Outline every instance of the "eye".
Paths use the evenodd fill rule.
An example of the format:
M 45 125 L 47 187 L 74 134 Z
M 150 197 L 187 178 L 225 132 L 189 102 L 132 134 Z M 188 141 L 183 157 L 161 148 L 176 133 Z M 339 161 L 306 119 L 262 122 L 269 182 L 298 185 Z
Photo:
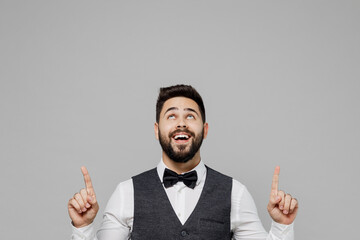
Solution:
M 170 115 L 169 114 L 168 119 L 175 119 L 175 116 L 174 115 Z
M 187 119 L 194 119 L 194 116 L 193 115 L 189 115 L 188 114 Z

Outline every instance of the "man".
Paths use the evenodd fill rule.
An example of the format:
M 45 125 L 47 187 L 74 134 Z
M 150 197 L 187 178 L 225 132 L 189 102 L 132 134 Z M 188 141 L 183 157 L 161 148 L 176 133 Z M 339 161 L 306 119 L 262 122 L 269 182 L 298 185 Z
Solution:
M 205 166 L 200 156 L 200 147 L 208 132 L 208 126 L 206 122 L 204 105 L 201 97 L 195 89 L 183 84 L 160 89 L 156 107 L 156 122 L 154 128 L 156 137 L 159 141 L 162 148 L 162 159 L 156 168 L 134 177 L 127 181 L 120 183 L 111 197 L 106 208 L 100 230 L 95 234 L 92 223 L 99 208 L 89 174 L 85 167 L 81 167 L 86 187 L 68 201 L 68 209 L 73 226 L 73 232 L 72 239 L 124 240 L 129 239 L 135 240 L 140 239 L 168 240 L 177 239 L 204 239 L 208 240 L 235 239 L 274 239 L 293 240 L 293 222 L 296 216 L 298 208 L 297 200 L 290 195 L 278 190 L 278 180 L 280 168 L 276 167 L 274 172 L 269 202 L 267 208 L 273 222 L 270 232 L 266 233 L 258 217 L 256 208 L 251 196 L 244 185 L 232 179 Z

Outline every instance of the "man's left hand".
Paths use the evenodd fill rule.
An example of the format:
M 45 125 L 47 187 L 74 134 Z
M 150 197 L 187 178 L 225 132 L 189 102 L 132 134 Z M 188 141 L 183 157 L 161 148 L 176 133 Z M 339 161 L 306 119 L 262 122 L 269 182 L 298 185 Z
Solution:
M 289 194 L 287 194 L 283 191 L 279 191 L 278 188 L 280 168 L 278 165 L 275 169 L 273 177 L 271 189 L 270 198 L 267 208 L 270 215 L 273 220 L 278 223 L 287 225 L 292 224 L 297 214 L 298 208 L 298 201 Z

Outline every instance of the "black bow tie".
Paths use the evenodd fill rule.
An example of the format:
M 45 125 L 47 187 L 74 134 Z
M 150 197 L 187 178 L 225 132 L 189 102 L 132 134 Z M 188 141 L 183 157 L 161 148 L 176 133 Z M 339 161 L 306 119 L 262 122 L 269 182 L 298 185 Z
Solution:
M 165 187 L 166 188 L 170 187 L 174 185 L 178 182 L 181 181 L 187 186 L 190 188 L 194 189 L 195 186 L 197 181 L 197 173 L 195 170 L 184 174 L 180 174 L 180 175 L 173 171 L 166 168 L 164 172 L 163 178 L 163 182 Z

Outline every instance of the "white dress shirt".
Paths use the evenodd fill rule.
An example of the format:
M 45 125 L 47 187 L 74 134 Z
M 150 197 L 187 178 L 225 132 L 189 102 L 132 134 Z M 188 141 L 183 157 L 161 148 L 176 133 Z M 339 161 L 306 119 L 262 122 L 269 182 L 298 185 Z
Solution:
M 134 206 L 134 192 L 132 178 L 119 184 L 110 198 L 105 210 L 102 223 L 100 228 L 95 235 L 93 223 L 80 229 L 73 227 L 72 240 L 126 240 L 130 239 L 133 224 Z M 255 240 L 294 240 L 293 224 L 289 225 L 279 224 L 273 221 L 269 234 L 265 231 L 258 216 L 255 204 L 250 194 L 244 185 L 233 179 L 231 198 L 231 230 L 234 232 L 233 239 L 240 240 L 250 239 Z M 171 204 L 181 223 L 184 224 L 194 209 L 200 197 L 206 178 L 206 168 L 202 160 L 193 170 L 197 170 L 198 179 L 194 189 L 189 188 L 182 182 L 178 182 L 172 187 L 164 188 Z M 166 167 L 162 159 L 157 167 L 158 176 L 161 180 Z

